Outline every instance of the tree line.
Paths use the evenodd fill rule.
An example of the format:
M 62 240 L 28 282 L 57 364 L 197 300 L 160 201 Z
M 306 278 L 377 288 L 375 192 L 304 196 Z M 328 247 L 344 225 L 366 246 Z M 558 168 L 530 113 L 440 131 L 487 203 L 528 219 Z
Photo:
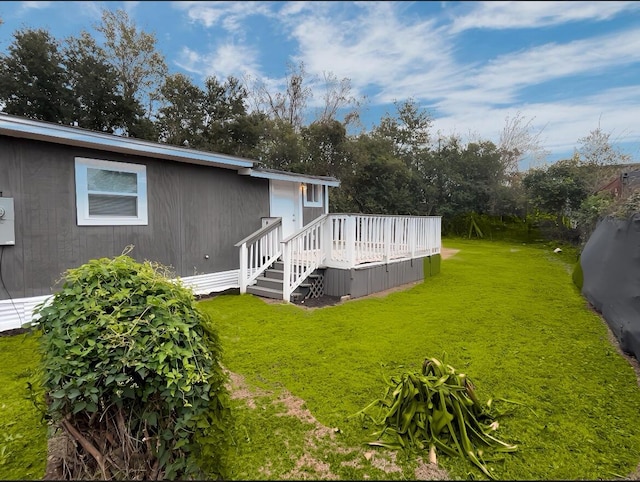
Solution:
M 60 40 L 44 29 L 23 28 L 13 32 L 13 41 L 0 57 L 0 109 L 9 114 L 104 132 L 249 158 L 265 167 L 306 174 L 333 176 L 342 182 L 331 198 L 333 212 L 429 215 L 442 215 L 445 231 L 453 226 L 452 220 L 471 214 L 521 218 L 533 212 L 551 215 L 561 224 L 568 217 L 592 224 L 594 215 L 580 217 L 581 209 L 601 214 L 608 202 L 593 201 L 597 188 L 611 172 L 601 166 L 622 164 L 630 160 L 611 145 L 609 135 L 598 128 L 580 140 L 573 158 L 521 171 L 518 164 L 527 157 L 543 162 L 547 155 L 529 121 L 520 113 L 506 121 L 497 143 L 482 138 L 464 142 L 459 135 L 432 134 L 432 116 L 411 98 L 395 102 L 395 110 L 382 116 L 378 123 L 366 131 L 360 123 L 360 110 L 366 100 L 353 96 L 350 81 L 326 72 L 316 85 L 324 86 L 321 106 L 314 111 L 308 105 L 314 93 L 303 63 L 288 66 L 285 85 L 281 91 L 270 89 L 262 79 L 208 76 L 200 86 L 183 73 L 170 73 L 163 54 L 158 51 L 156 35 L 139 28 L 124 10 L 103 10 L 101 22 L 94 26 L 94 36 L 88 31 Z

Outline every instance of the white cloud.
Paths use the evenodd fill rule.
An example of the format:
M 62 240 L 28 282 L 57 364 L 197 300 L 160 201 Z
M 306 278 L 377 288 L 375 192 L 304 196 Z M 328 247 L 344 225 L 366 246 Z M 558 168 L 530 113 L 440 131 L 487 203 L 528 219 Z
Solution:
M 438 86 L 451 82 L 450 77 L 456 68 L 451 59 L 452 45 L 448 44 L 432 19 L 402 23 L 397 17 L 396 5 L 385 2 L 358 4 L 360 10 L 356 16 L 338 18 L 335 9 L 329 12 L 315 11 L 310 15 L 286 19 L 292 29 L 291 34 L 299 43 L 299 53 L 294 56 L 295 61 L 303 61 L 310 74 L 320 75 L 324 72 L 334 72 L 338 78 L 349 77 L 354 87 L 361 92 L 370 87 L 379 88 L 380 92 L 376 95 L 375 102 L 388 102 L 421 85 Z
M 599 94 L 588 96 L 578 100 L 574 99 L 564 102 L 522 104 L 518 106 L 471 108 L 465 112 L 457 112 L 437 118 L 434 122 L 434 129 L 447 133 L 459 132 L 463 129 L 477 133 L 479 137 L 497 142 L 504 126 L 507 116 L 512 117 L 519 111 L 528 119 L 533 119 L 532 132 L 542 131 L 541 138 L 545 147 L 555 153 L 552 160 L 570 156 L 574 148 L 578 146 L 578 140 L 599 126 L 606 132 L 612 133 L 611 141 L 617 143 L 640 142 L 640 127 L 636 121 L 640 116 L 640 86 L 634 86 L 607 90 Z M 621 104 L 625 106 L 624 110 L 619 109 Z
M 130 16 L 136 8 L 140 3 L 140 1 L 123 1 L 124 9 Z
M 561 1 L 557 2 L 547 1 L 488 1 L 486 2 L 470 2 L 471 9 L 463 15 L 454 18 L 451 29 L 452 32 L 458 32 L 469 29 L 500 29 L 533 28 L 564 24 L 570 22 L 589 20 L 594 21 L 607 20 L 627 10 L 636 10 L 640 8 L 640 4 L 636 2 L 608 1 Z
M 90 18 L 95 21 L 100 21 L 102 17 L 102 11 L 105 6 L 102 2 L 96 1 L 84 1 L 82 2 L 78 2 L 77 6 L 78 10 L 82 15 Z
M 640 30 L 630 30 L 611 35 L 576 41 L 565 44 L 549 44 L 523 51 L 498 57 L 481 66 L 470 68 L 463 75 L 455 74 L 461 81 L 448 83 L 442 88 L 435 91 L 425 88 L 418 97 L 435 101 L 438 109 L 448 113 L 462 115 L 471 108 L 481 108 L 511 104 L 522 102 L 521 93 L 524 88 L 575 76 L 586 74 L 597 75 L 612 69 L 620 69 L 627 65 L 640 62 Z
M 186 12 L 189 19 L 193 22 L 200 23 L 208 29 L 219 24 L 227 31 L 237 33 L 243 33 L 243 22 L 247 17 L 255 15 L 262 15 L 271 16 L 271 6 L 269 2 L 244 1 L 246 2 L 228 1 L 187 1 L 183 2 L 172 2 L 173 7 Z
M 395 16 L 392 6 L 365 9 L 356 20 L 337 20 L 328 16 L 310 16 L 300 19 L 292 32 L 301 47 L 298 59 L 304 61 L 310 72 L 333 71 L 338 77 L 347 76 L 362 93 L 372 85 L 377 93 L 371 100 L 376 104 L 387 104 L 394 100 L 415 99 L 430 110 L 436 110 L 440 116 L 434 126 L 445 132 L 476 132 L 497 142 L 506 117 L 520 110 L 536 119 L 538 130 L 545 126 L 543 138 L 550 149 L 570 151 L 578 139 L 596 127 L 598 117 L 610 118 L 611 130 L 621 131 L 635 125 L 634 116 L 640 115 L 640 103 L 623 90 L 611 91 L 603 98 L 571 99 L 558 103 L 536 102 L 522 104 L 521 93 L 524 88 L 583 74 L 597 74 L 640 61 L 640 30 L 630 30 L 611 35 L 570 42 L 566 44 L 549 44 L 495 58 L 484 64 L 458 64 L 453 57 L 455 45 L 432 21 L 402 22 Z M 618 109 L 622 100 L 625 106 L 625 115 L 617 116 L 612 112 Z
M 238 45 L 231 43 L 225 43 L 218 46 L 213 50 L 205 54 L 201 54 L 184 46 L 179 57 L 175 64 L 187 71 L 202 76 L 200 77 L 216 76 L 219 80 L 223 80 L 230 76 L 234 76 L 241 79 L 245 76 L 250 76 L 254 77 L 259 76 L 259 66 L 257 60 L 258 52 L 249 47 L 244 45 Z
M 219 77 L 225 77 L 232 75 L 239 77 L 246 75 L 255 75 L 258 69 L 256 60 L 257 56 L 256 51 L 247 46 L 228 43 L 218 46 L 214 54 L 209 56 L 207 68 L 206 72 L 210 75 L 216 75 Z
M 25 11 L 28 10 L 33 10 L 44 9 L 50 7 L 53 2 L 49 1 L 22 1 L 24 2 L 20 2 L 20 8 Z
M 294 1 L 286 2 L 279 12 L 279 15 L 286 16 L 296 15 L 300 14 L 305 11 L 310 10 L 317 9 L 319 2 L 313 1 Z
M 549 44 L 534 48 L 524 52 L 502 56 L 490 62 L 475 80 L 478 84 L 492 85 L 496 90 L 509 89 L 519 86 L 538 84 L 551 80 L 578 74 L 602 72 L 606 69 L 622 66 L 640 61 L 640 30 L 630 30 L 611 35 L 575 41 L 565 44 Z
M 201 70 L 201 65 L 199 65 L 202 61 L 202 56 L 195 51 L 187 47 L 183 47 L 181 51 L 177 60 L 175 60 L 175 64 L 181 68 L 189 72 L 201 75 L 203 74 L 203 70 Z
M 404 6 L 393 2 L 289 2 L 277 5 L 254 2 L 245 8 L 231 2 L 181 2 L 179 6 L 191 20 L 207 27 L 221 26 L 236 37 L 250 15 L 261 15 L 286 32 L 297 45 L 290 58 L 293 63 L 303 62 L 311 80 L 330 72 L 340 78 L 350 78 L 354 96 L 367 95 L 372 106 L 384 106 L 396 100 L 414 99 L 438 116 L 434 122 L 434 129 L 446 134 L 462 132 L 497 141 L 507 116 L 513 116 L 519 111 L 529 118 L 535 118 L 533 129 L 545 129 L 541 136 L 546 148 L 554 151 L 554 156 L 568 156 L 579 140 L 600 124 L 603 129 L 612 133 L 617 142 L 640 142 L 637 121 L 640 116 L 640 87 L 610 89 L 585 97 L 578 97 L 569 86 L 558 87 L 554 82 L 588 75 L 596 86 L 598 76 L 640 63 L 640 29 L 578 39 L 564 43 L 549 42 L 516 52 L 464 62 L 457 59 L 460 36 L 450 33 L 468 28 L 530 28 L 586 20 L 603 20 L 640 7 L 640 2 L 505 2 L 469 3 L 471 11 L 447 24 L 448 4 L 437 15 L 407 16 L 402 13 Z M 250 77 L 261 79 L 271 91 L 284 86 L 284 76 L 264 77 L 260 63 L 263 47 L 226 39 L 207 54 L 184 48 L 178 64 L 189 71 L 203 75 Z M 525 88 L 548 85 L 544 98 L 524 97 Z M 312 108 L 322 102 L 320 83 L 312 85 L 315 96 L 308 105 Z M 568 95 L 558 103 L 549 99 L 562 94 L 561 87 Z M 452 7 L 456 11 L 466 8 L 466 4 Z

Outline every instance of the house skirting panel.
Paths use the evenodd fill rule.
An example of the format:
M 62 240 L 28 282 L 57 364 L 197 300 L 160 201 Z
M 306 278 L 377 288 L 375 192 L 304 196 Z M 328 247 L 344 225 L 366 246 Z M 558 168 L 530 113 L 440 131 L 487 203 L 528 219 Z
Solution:
M 53 295 L 40 296 L 27 298 L 21 298 L 10 300 L 0 300 L 0 332 L 20 328 L 25 324 L 34 321 L 33 310 L 39 304 L 53 298 Z M 195 295 L 206 295 L 211 293 L 224 291 L 228 289 L 239 288 L 239 269 L 186 277 L 181 277 L 180 279 L 184 285 L 191 288 Z
M 192 289 L 195 295 L 206 295 L 211 293 L 224 291 L 228 289 L 239 288 L 239 269 L 232 270 L 214 273 L 192 276 L 180 278 L 184 284 Z
M 39 304 L 51 298 L 51 295 L 40 296 L 10 300 L 0 300 L 0 331 L 4 331 L 21 328 L 23 324 L 33 321 L 33 309 Z
M 352 298 L 357 298 L 406 284 L 422 280 L 427 277 L 437 274 L 440 270 L 440 254 L 420 258 L 408 259 L 368 265 L 362 265 L 350 269 L 326 268 L 324 275 L 325 279 L 324 291 L 327 296 L 344 296 L 348 295 Z

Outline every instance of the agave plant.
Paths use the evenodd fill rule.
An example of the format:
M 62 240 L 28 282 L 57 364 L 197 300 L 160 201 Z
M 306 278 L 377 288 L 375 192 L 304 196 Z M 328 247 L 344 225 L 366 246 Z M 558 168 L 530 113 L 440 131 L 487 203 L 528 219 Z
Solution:
M 485 404 L 480 403 L 475 393 L 475 387 L 465 374 L 459 373 L 451 366 L 435 358 L 426 358 L 420 373 L 404 372 L 398 380 L 392 377 L 384 397 L 374 401 L 358 413 L 383 428 L 374 434 L 377 438 L 368 445 L 405 450 L 429 450 L 429 460 L 435 464 L 438 450 L 450 456 L 460 456 L 468 459 L 490 478 L 495 478 L 485 465 L 485 454 L 492 452 L 515 452 L 518 446 L 503 442 L 492 435 L 498 428 L 499 424 L 491 412 L 491 399 Z

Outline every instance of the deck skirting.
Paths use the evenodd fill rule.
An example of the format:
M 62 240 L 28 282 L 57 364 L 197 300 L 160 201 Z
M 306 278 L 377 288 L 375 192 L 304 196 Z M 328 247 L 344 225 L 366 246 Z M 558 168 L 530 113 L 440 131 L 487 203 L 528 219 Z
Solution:
M 348 295 L 352 298 L 357 298 L 406 284 L 422 280 L 436 274 L 440 271 L 440 253 L 434 255 L 411 259 L 393 260 L 386 263 L 379 263 L 363 264 L 351 269 L 325 268 L 325 295 L 336 296 L 340 297 Z

